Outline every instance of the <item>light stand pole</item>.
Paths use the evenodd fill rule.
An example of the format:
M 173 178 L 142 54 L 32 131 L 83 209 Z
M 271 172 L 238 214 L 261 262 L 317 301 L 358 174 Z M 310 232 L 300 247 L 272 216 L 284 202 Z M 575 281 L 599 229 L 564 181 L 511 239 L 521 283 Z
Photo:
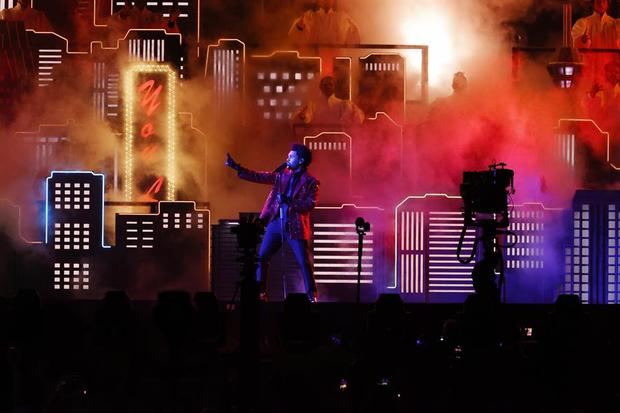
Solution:
M 370 229 L 370 223 L 366 222 L 362 217 L 358 217 L 355 222 L 356 231 L 358 235 L 358 252 L 357 275 L 357 282 L 356 301 L 356 305 L 359 306 L 361 301 L 361 279 L 362 263 L 363 243 L 363 239 L 366 234 Z

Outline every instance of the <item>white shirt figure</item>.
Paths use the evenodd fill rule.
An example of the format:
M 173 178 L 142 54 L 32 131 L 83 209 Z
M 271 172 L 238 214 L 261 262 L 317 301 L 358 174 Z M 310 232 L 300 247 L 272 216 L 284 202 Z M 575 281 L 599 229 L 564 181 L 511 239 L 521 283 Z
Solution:
M 348 45 L 360 43 L 360 37 L 358 27 L 353 21 L 345 12 L 328 7 L 329 8 L 320 8 L 316 11 L 310 10 L 306 11 L 303 15 L 295 20 L 289 29 L 288 36 L 295 44 L 344 44 Z
M 619 33 L 617 20 L 611 17 L 607 14 L 608 0 L 594 0 L 594 12 L 589 16 L 578 19 L 572 27 L 571 34 L 573 41 L 573 47 L 578 48 L 616 48 L 620 46 L 619 42 L 618 33 Z
M 361 124 L 364 119 L 364 113 L 355 105 L 349 101 L 338 98 L 334 95 L 316 102 L 310 102 L 299 112 L 298 119 L 305 123 L 338 125 Z
M 299 110 L 294 117 L 294 122 L 299 122 L 307 124 L 318 124 L 341 125 L 361 124 L 365 116 L 362 110 L 351 101 L 338 98 L 334 95 L 335 85 L 333 77 L 327 76 L 321 79 L 320 85 L 321 95 L 316 101 L 311 101 Z

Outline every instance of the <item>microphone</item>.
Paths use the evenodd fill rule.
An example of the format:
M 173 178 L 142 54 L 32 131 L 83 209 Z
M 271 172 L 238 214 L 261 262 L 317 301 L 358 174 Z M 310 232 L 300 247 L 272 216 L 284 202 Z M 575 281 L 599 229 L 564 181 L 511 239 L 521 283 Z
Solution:
M 287 167 L 287 162 L 284 162 L 276 168 L 275 168 L 273 172 L 276 173 L 280 172 Z
M 362 217 L 358 217 L 355 221 L 356 232 L 360 235 L 365 235 L 366 231 L 370 231 L 370 223 L 365 221 Z

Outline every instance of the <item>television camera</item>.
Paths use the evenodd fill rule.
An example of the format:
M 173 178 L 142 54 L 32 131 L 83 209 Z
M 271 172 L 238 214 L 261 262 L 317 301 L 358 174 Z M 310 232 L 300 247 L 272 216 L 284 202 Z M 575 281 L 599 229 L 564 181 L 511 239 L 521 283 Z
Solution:
M 514 171 L 505 168 L 506 164 L 493 162 L 486 171 L 463 171 L 463 180 L 460 186 L 460 193 L 463 200 L 463 210 L 464 224 L 457 249 L 457 258 L 461 263 L 466 264 L 472 261 L 478 252 L 478 244 L 483 244 L 472 273 L 472 278 L 475 291 L 480 295 L 493 300 L 499 300 L 501 291 L 504 284 L 504 263 L 502 249 L 507 245 L 501 243 L 500 239 L 513 234 L 507 230 L 509 223 L 509 213 L 508 208 L 509 196 L 514 194 Z M 467 229 L 472 227 L 476 228 L 476 238 L 470 256 L 466 258 L 460 258 L 464 239 Z
M 505 169 L 506 163 L 492 163 L 487 171 L 463 172 L 463 181 L 460 187 L 460 194 L 463 200 L 463 209 L 465 220 L 467 225 L 472 225 L 474 221 L 495 220 L 499 216 L 506 221 L 504 227 L 508 227 L 508 196 L 514 193 L 514 172 L 509 169 Z

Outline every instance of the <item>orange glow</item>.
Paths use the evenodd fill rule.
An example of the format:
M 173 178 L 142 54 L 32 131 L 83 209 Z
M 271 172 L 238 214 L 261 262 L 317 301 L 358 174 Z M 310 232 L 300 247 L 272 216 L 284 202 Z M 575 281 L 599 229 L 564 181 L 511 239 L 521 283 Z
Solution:
M 151 159 L 157 150 L 158 149 L 156 144 L 151 144 L 146 146 L 142 149 L 141 154 L 143 159 Z
M 477 66 L 471 66 L 474 59 L 483 63 L 486 54 L 494 55 L 495 49 L 502 46 L 502 40 L 500 35 L 492 30 L 498 12 L 504 17 L 515 2 L 481 2 L 476 0 L 457 2 L 446 0 L 420 0 L 406 2 L 402 0 L 390 4 L 391 16 L 396 23 L 394 28 L 390 33 L 397 39 L 395 43 L 428 45 L 428 82 L 431 98 L 451 93 L 451 83 L 453 74 L 458 71 L 468 72 Z M 420 73 L 421 69 L 419 65 L 421 61 L 419 50 L 408 50 L 403 52 L 407 59 L 407 70 L 410 75 Z M 490 11 L 490 3 L 496 3 L 498 9 L 506 3 L 506 9 L 494 13 Z
M 429 86 L 436 87 L 442 84 L 446 84 L 456 70 L 458 53 L 457 46 L 453 38 L 454 27 L 444 13 L 443 13 L 436 7 L 423 10 L 421 9 L 409 18 L 404 20 L 401 26 L 401 30 L 402 36 L 406 44 L 423 44 L 428 45 L 430 50 L 429 65 Z M 408 57 L 407 62 L 415 62 L 420 59 L 413 58 L 417 51 L 403 53 Z M 414 70 L 413 64 L 408 70 Z

